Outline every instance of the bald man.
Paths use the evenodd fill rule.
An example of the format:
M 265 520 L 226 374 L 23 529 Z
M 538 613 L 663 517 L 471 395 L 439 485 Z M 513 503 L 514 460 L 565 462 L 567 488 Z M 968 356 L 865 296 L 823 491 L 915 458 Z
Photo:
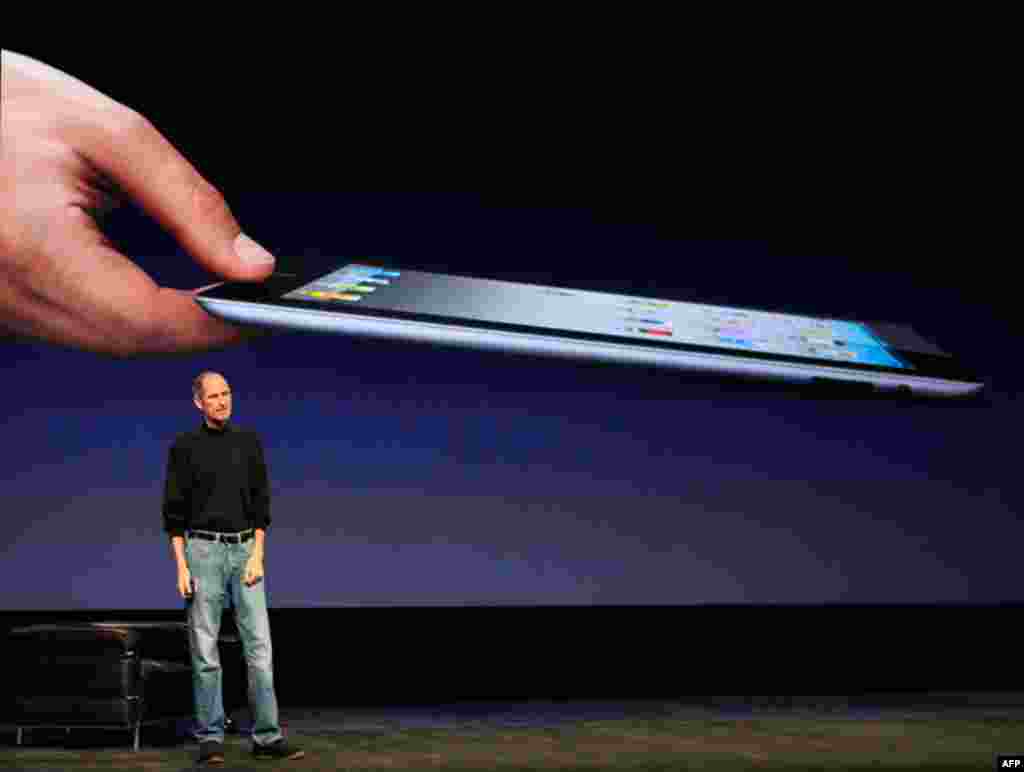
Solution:
M 268 476 L 262 444 L 256 432 L 231 424 L 232 394 L 226 379 L 219 373 L 205 370 L 193 379 L 193 403 L 203 416 L 199 427 L 178 436 L 169 450 L 163 509 L 164 529 L 170 536 L 177 569 L 177 589 L 185 603 L 192 661 L 199 762 L 208 765 L 224 763 L 225 714 L 223 704 L 222 670 L 217 647 L 224 604 L 230 598 L 247 663 L 250 707 L 253 715 L 252 753 L 259 758 L 300 759 L 304 752 L 286 743 L 280 728 L 273 678 L 272 646 L 263 577 L 264 539 L 270 521 Z

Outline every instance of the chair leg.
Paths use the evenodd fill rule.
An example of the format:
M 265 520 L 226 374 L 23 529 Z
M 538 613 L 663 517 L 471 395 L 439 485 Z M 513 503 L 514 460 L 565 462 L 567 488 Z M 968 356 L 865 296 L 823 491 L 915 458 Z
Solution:
M 133 750 L 138 752 L 140 743 L 140 731 L 141 721 L 137 721 L 135 726 L 134 737 L 134 745 Z
M 22 736 L 23 728 L 19 726 L 16 729 L 16 745 L 22 745 Z

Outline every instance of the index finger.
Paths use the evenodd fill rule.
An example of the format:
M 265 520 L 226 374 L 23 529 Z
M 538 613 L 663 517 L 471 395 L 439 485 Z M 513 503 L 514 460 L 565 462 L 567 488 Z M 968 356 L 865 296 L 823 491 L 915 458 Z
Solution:
M 273 258 L 244 235 L 223 196 L 160 132 L 150 121 L 137 112 L 124 108 L 95 114 L 75 124 L 75 144 L 88 160 L 117 183 L 121 190 L 135 201 L 173 236 L 202 266 L 223 277 L 240 281 L 264 279 L 273 269 Z M 263 262 L 242 262 L 238 256 L 247 252 L 257 252 L 268 259 Z

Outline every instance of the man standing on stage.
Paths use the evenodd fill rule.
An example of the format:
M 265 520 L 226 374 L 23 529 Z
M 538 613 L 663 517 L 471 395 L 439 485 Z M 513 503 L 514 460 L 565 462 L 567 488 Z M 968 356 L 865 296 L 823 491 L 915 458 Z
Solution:
M 218 645 L 222 612 L 229 593 L 247 664 L 249 704 L 253 715 L 252 750 L 257 758 L 300 759 L 305 753 L 287 743 L 280 729 L 273 677 L 272 645 L 263 579 L 264 534 L 270 523 L 268 477 L 262 444 L 256 432 L 231 424 L 232 394 L 223 375 L 206 370 L 193 380 L 193 401 L 204 417 L 199 427 L 178 436 L 169 450 L 163 509 L 164 530 L 169 533 L 176 563 L 178 592 L 186 602 L 197 726 L 195 734 L 200 746 L 200 763 L 222 764 L 225 726 L 221 668 Z

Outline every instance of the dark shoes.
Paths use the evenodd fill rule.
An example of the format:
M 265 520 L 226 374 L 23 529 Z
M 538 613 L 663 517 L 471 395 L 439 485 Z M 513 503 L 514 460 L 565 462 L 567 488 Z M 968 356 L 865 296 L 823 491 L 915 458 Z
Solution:
M 259 759 L 267 759 L 290 760 L 304 758 L 304 751 L 288 744 L 282 737 L 277 741 L 268 745 L 253 747 L 253 757 Z M 223 744 L 215 741 L 208 741 L 200 744 L 200 752 L 198 760 L 200 765 L 223 765 L 225 761 Z
M 305 754 L 302 750 L 288 744 L 283 737 L 275 742 L 268 745 L 257 745 L 253 747 L 253 757 L 259 759 L 286 759 L 291 760 L 303 758 Z
M 200 751 L 198 761 L 200 765 L 223 765 L 225 761 L 223 750 L 223 744 L 215 741 L 209 741 L 200 743 Z

